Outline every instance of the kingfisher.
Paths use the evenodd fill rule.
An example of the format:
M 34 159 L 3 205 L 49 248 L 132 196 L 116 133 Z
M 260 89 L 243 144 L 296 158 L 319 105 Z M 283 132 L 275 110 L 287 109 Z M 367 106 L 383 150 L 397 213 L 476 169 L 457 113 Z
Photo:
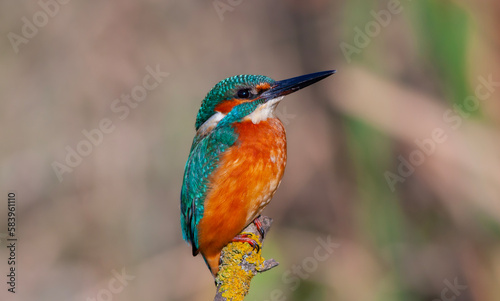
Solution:
M 281 182 L 287 161 L 286 136 L 285 129 L 275 112 L 277 106 L 285 96 L 319 81 L 335 73 L 334 69 L 277 81 L 262 75 L 239 75 L 227 78 L 216 84 L 205 97 L 197 114 L 195 125 L 196 132 L 185 167 L 180 204 L 181 213 L 180 217 L 183 237 L 192 247 L 193 256 L 201 253 L 213 276 L 218 274 L 221 250 L 232 241 L 248 242 L 254 246 L 256 242 L 238 233 L 255 220 L 270 201 Z

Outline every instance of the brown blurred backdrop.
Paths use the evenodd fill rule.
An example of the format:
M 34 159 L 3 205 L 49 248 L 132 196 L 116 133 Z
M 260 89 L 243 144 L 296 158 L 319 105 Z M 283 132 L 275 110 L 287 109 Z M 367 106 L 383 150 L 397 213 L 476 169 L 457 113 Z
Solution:
M 17 209 L 16 294 L 8 293 L 7 276 L 1 276 L 0 300 L 212 300 L 214 292 L 213 281 L 201 257 L 192 258 L 190 247 L 182 241 L 179 219 L 179 197 L 183 171 L 194 133 L 195 115 L 203 97 L 218 80 L 237 74 L 264 74 L 277 80 L 317 71 L 337 69 L 337 74 L 303 91 L 288 96 L 278 109 L 287 129 L 289 159 L 282 185 L 264 213 L 275 220 L 264 247 L 264 256 L 280 261 L 280 266 L 255 278 L 247 300 L 434 300 L 500 300 L 500 42 L 499 35 L 500 5 L 494 0 L 468 1 L 407 0 L 371 1 L 254 1 L 232 0 L 208 1 L 4 1 L 0 3 L 0 113 L 2 140 L 0 152 L 0 276 L 9 274 L 6 234 L 8 192 L 15 192 Z

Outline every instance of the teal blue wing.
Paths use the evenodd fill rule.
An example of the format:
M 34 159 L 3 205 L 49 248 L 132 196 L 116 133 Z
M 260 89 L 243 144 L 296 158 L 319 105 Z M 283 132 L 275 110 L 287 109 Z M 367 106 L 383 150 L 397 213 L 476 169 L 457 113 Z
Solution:
M 181 192 L 181 223 L 184 241 L 185 240 L 191 243 L 193 250 L 193 255 L 198 254 L 198 231 L 197 226 L 203 216 L 205 199 L 209 186 L 209 176 L 215 171 L 218 166 L 221 154 L 234 144 L 237 137 L 231 126 L 222 126 L 215 129 L 205 137 L 195 137 L 193 143 L 189 157 L 186 163 L 182 189 Z

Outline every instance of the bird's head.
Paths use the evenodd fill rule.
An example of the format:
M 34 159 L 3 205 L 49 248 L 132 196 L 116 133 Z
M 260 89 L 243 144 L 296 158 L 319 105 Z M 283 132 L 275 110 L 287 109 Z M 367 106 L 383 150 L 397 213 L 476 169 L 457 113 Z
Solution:
M 326 71 L 309 74 L 279 81 L 276 81 L 266 76 L 258 75 L 239 75 L 227 78 L 216 84 L 206 96 L 202 103 L 196 119 L 196 130 L 204 132 L 211 130 L 214 127 L 222 120 L 226 123 L 238 122 L 247 118 L 251 120 L 255 123 L 268 118 L 274 116 L 274 109 L 284 96 L 299 90 L 329 76 L 335 72 L 335 70 Z

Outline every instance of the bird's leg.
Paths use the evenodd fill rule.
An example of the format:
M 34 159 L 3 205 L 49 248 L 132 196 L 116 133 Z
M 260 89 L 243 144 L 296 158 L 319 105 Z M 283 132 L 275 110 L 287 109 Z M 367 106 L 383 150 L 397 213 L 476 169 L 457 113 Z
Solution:
M 254 239 L 250 238 L 250 235 L 248 234 L 239 234 L 233 238 L 232 241 L 233 242 L 245 242 L 251 245 L 253 249 L 257 249 L 257 253 L 260 249 L 260 247 L 258 243 Z
M 263 228 L 262 222 L 260 220 L 261 215 L 258 216 L 258 217 L 253 220 L 253 222 L 256 227 L 262 238 L 264 238 L 265 234 L 265 232 Z
M 260 250 L 260 246 L 259 245 L 254 239 L 250 238 L 250 235 L 246 234 L 239 234 L 233 238 L 232 242 L 244 242 L 249 243 L 252 247 L 254 249 Z M 258 217 L 254 219 L 252 223 L 254 224 L 262 239 L 264 238 L 265 234 L 265 230 L 263 229 L 263 225 L 260 219 L 260 214 Z

